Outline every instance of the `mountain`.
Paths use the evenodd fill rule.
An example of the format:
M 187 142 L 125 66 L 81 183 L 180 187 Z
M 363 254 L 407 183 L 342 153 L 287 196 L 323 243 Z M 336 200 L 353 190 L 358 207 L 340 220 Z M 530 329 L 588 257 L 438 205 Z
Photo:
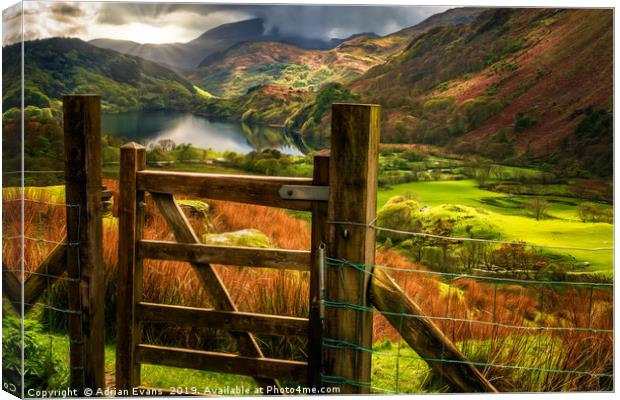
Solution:
M 200 110 L 206 114 L 286 126 L 301 133 L 304 138 L 317 145 L 326 143 L 330 118 L 329 103 L 335 101 L 355 101 L 381 104 L 383 108 L 382 141 L 396 143 L 423 143 L 441 146 L 452 152 L 480 156 L 503 162 L 551 164 L 569 174 L 610 176 L 613 154 L 613 12 L 607 9 L 495 9 L 454 9 L 425 21 L 417 26 L 380 38 L 363 36 L 351 39 L 328 51 L 312 52 L 297 48 L 266 43 L 240 44 L 203 61 L 203 66 L 188 76 L 193 82 L 235 97 L 214 100 Z
M 24 83 L 26 104 L 40 108 L 49 108 L 55 99 L 60 99 L 64 93 L 101 93 L 104 110 L 109 112 L 142 109 L 171 109 L 190 110 L 198 94 L 192 84 L 174 72 L 153 62 L 97 47 L 78 39 L 51 38 L 24 42 Z M 13 107 L 18 107 L 20 102 L 20 81 L 10 77 L 20 76 L 21 60 L 21 44 L 3 47 L 3 107 L 5 111 Z
M 190 42 L 184 43 L 154 44 L 142 44 L 130 41 L 107 39 L 94 39 L 89 42 L 96 46 L 139 57 L 181 70 L 191 69 L 199 65 L 206 57 L 243 42 L 277 42 L 289 44 L 306 49 L 332 49 L 347 39 L 336 39 L 326 40 L 281 34 L 276 28 L 266 32 L 264 19 L 256 18 L 242 21 L 224 24 L 209 30 Z
M 230 98 L 246 94 L 249 89 L 262 85 L 279 86 L 292 91 L 316 91 L 322 86 L 332 82 L 347 82 L 369 70 L 373 66 L 384 62 L 391 53 L 391 47 L 376 45 L 368 46 L 366 41 L 375 37 L 371 36 L 357 36 L 331 50 L 308 50 L 289 44 L 278 42 L 248 42 L 240 43 L 220 52 L 215 53 L 203 59 L 198 68 L 188 73 L 187 78 L 198 86 L 217 96 Z
M 363 101 L 380 103 L 384 106 L 384 141 L 446 144 L 450 150 L 467 154 L 480 154 L 498 160 L 554 162 L 566 168 L 587 170 L 600 175 L 611 175 L 612 155 L 613 55 L 613 12 L 609 10 L 533 9 L 490 9 L 479 15 L 473 22 L 463 25 L 437 27 L 414 39 L 403 52 L 371 70 L 348 85 L 346 89 L 360 96 Z M 324 114 L 323 126 L 328 122 Z
M 315 108 L 314 101 L 330 99 L 335 101 L 349 99 L 348 90 L 342 91 L 340 87 L 358 78 L 375 66 L 382 64 L 399 53 L 416 37 L 433 28 L 444 24 L 452 26 L 464 21 L 472 21 L 483 9 L 471 8 L 457 8 L 433 16 L 414 27 L 381 37 L 373 33 L 360 33 L 345 39 L 334 48 L 327 50 L 311 50 L 279 42 L 244 42 L 211 54 L 201 61 L 197 69 L 186 72 L 186 77 L 196 85 L 222 98 L 203 111 L 209 115 L 240 119 L 250 118 L 258 122 L 287 126 L 293 130 L 317 126 L 317 122 L 304 119 L 308 116 L 321 116 L 322 105 Z

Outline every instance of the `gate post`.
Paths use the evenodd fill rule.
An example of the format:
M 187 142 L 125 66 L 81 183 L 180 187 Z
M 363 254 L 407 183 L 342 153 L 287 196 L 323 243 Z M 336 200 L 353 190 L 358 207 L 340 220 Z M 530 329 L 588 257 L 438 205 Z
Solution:
M 69 317 L 71 385 L 81 393 L 85 387 L 92 389 L 105 388 L 104 363 L 104 280 L 102 238 L 101 169 L 102 168 L 100 99 L 99 95 L 64 95 L 63 100 L 65 159 L 65 189 L 67 209 L 66 225 L 67 229 L 67 273 L 72 280 L 68 286 L 68 303 L 71 313 Z
M 121 146 L 119 201 L 118 209 L 119 221 L 118 267 L 117 296 L 117 336 L 116 359 L 116 387 L 132 396 L 132 389 L 140 385 L 140 364 L 135 361 L 135 350 L 137 343 L 141 340 L 140 328 L 137 324 L 135 316 L 135 304 L 142 299 L 142 263 L 137 256 L 137 241 L 142 239 L 144 223 L 144 191 L 137 191 L 137 172 L 146 168 L 146 151 L 144 147 L 133 142 Z
M 376 218 L 377 170 L 381 117 L 381 109 L 379 105 L 332 104 L 332 115 L 330 174 L 330 189 L 328 205 L 328 256 L 334 259 L 344 259 L 351 263 L 361 265 L 362 271 L 346 266 L 331 266 L 326 262 L 326 300 L 368 307 L 368 290 L 371 278 L 370 272 L 375 261 L 375 231 L 368 225 Z M 341 385 L 341 393 L 370 393 L 371 354 L 363 349 L 372 349 L 372 313 L 341 307 L 326 307 L 326 340 L 338 341 L 339 348 L 325 348 L 326 380 Z
M 320 258 L 319 249 L 322 244 L 327 242 L 327 202 L 320 202 L 314 201 L 312 205 L 311 268 L 309 294 L 310 292 L 310 331 L 308 351 L 308 386 L 312 388 L 318 388 L 322 385 L 321 377 L 324 372 L 323 365 L 322 343 L 324 331 L 324 322 L 321 313 L 321 285 L 320 280 L 322 260 Z M 313 162 L 313 186 L 329 186 L 329 151 L 321 151 L 314 155 Z

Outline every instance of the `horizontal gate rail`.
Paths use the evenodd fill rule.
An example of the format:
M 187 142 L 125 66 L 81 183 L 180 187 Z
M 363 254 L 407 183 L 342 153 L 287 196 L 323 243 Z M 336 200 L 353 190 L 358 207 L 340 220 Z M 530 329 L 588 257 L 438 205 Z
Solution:
M 176 306 L 143 302 L 137 304 L 136 314 L 138 318 L 144 322 L 168 323 L 199 328 L 214 328 L 236 332 L 249 332 L 259 334 L 282 336 L 307 336 L 309 329 L 309 320 L 305 318 L 290 317 L 244 312 L 236 312 L 181 306 Z
M 200 197 L 216 200 L 222 200 L 303 211 L 310 211 L 312 202 L 308 200 L 295 200 L 283 199 L 279 192 L 283 185 L 312 185 L 312 179 L 308 178 L 280 177 L 212 174 L 143 170 L 137 172 L 137 189 L 156 193 L 177 194 Z
M 280 360 L 262 357 L 249 357 L 226 353 L 219 353 L 195 350 L 141 344 L 137 346 L 135 355 L 137 363 L 142 363 L 203 370 L 223 373 L 247 375 L 260 378 L 271 379 L 280 379 L 292 381 L 305 381 L 307 373 L 307 362 Z
M 195 263 L 220 264 L 245 267 L 257 267 L 309 271 L 311 251 L 298 250 L 268 249 L 234 246 L 204 245 L 202 244 L 147 240 L 139 240 L 138 245 L 138 256 L 142 259 L 175 260 Z

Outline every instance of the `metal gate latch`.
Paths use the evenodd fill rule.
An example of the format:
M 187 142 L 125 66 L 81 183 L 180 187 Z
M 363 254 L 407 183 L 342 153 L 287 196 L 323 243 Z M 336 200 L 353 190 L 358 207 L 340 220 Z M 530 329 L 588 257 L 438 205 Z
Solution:
M 282 199 L 293 200 L 327 201 L 329 196 L 329 186 L 317 186 L 295 185 L 283 185 L 279 190 L 279 194 Z

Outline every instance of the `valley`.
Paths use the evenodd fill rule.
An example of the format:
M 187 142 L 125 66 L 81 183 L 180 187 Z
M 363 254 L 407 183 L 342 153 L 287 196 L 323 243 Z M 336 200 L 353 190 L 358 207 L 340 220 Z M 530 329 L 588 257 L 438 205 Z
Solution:
M 102 38 L 49 37 L 24 42 L 24 106 L 21 110 L 21 43 L 3 46 L 3 263 L 13 266 L 23 262 L 27 277 L 65 235 L 65 156 L 62 102 L 63 94 L 94 93 L 102 95 L 102 183 L 112 194 L 103 215 L 103 261 L 106 310 L 105 379 L 114 383 L 117 293 L 119 282 L 119 184 L 120 146 L 132 140 L 146 146 L 146 169 L 241 175 L 313 177 L 314 154 L 330 145 L 331 104 L 338 102 L 374 103 L 382 106 L 381 142 L 378 153 L 376 218 L 373 222 L 376 256 L 370 274 L 385 269 L 427 318 L 502 392 L 613 391 L 614 182 L 613 167 L 613 13 L 606 9 L 480 8 L 463 7 L 440 12 L 414 25 L 381 35 L 372 32 L 316 37 L 284 33 L 264 18 L 254 16 L 208 29 L 191 41 L 157 44 Z M 304 250 L 311 248 L 312 213 L 178 195 L 174 201 L 202 244 Z M 356 350 L 372 353 L 371 393 L 433 393 L 453 390 L 439 374 L 403 340 L 389 316 L 417 318 L 421 315 L 382 313 L 359 304 L 343 304 L 357 312 L 372 312 L 372 344 Z M 306 270 L 262 269 L 213 265 L 241 312 L 307 318 L 310 284 Z M 68 386 L 68 317 L 60 312 L 67 300 L 68 285 L 59 281 L 29 315 L 31 352 L 49 348 L 47 373 L 32 385 Z M 144 302 L 212 309 L 214 303 L 187 262 L 148 258 L 144 263 Z M 233 353 L 239 350 L 230 333 L 216 327 L 185 327 L 149 322 L 142 327 L 149 344 Z M 141 371 L 143 385 L 159 387 L 257 387 L 252 378 L 146 364 Z M 309 360 L 306 336 L 274 336 L 256 335 L 265 356 L 303 362 Z M 144 240 L 177 240 L 149 193 L 140 205 L 144 218 Z M 3 336 L 19 334 L 17 318 L 3 320 Z M 359 267 L 327 256 L 325 268 Z

